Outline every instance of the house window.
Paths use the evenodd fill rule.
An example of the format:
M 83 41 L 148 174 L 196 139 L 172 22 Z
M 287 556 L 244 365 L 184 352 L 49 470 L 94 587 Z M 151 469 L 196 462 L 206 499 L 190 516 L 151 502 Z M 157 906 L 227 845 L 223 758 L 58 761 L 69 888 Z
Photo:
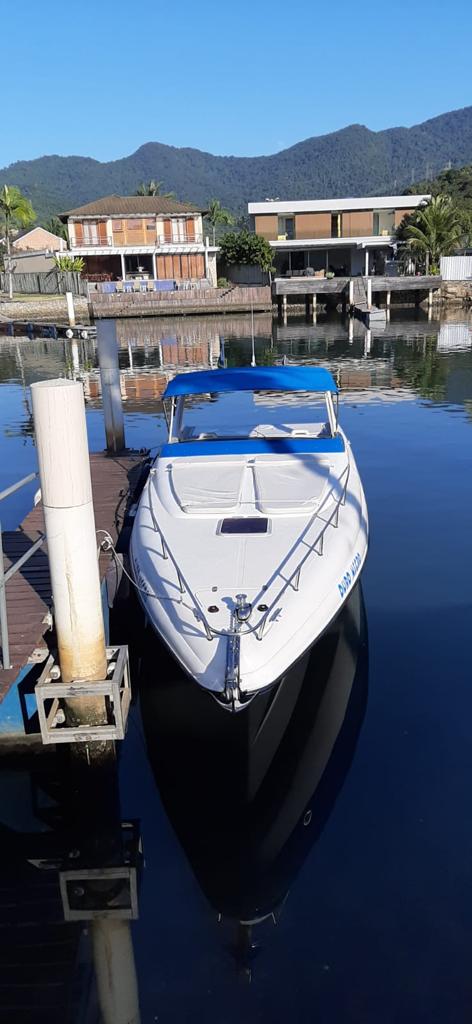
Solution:
M 395 233 L 395 213 L 393 209 L 389 210 L 374 210 L 373 215 L 373 234 L 377 236 L 389 236 Z
M 141 230 L 142 225 L 141 220 L 137 219 L 132 219 L 134 220 L 128 220 L 127 223 L 127 228 L 130 230 Z
M 154 220 L 146 220 L 146 231 L 151 231 L 155 230 L 156 225 Z
M 295 220 L 293 215 L 288 216 L 278 216 L 278 224 L 277 235 L 279 239 L 293 240 L 295 237 Z
M 93 221 L 85 221 L 83 226 L 84 234 L 84 244 L 98 244 L 98 226 L 97 222 Z
M 184 242 L 187 236 L 186 225 L 186 220 L 183 218 L 173 218 L 172 223 L 172 240 L 175 242 Z
M 118 232 L 121 232 L 123 229 L 123 222 L 120 220 L 114 220 L 113 223 L 113 229 Z

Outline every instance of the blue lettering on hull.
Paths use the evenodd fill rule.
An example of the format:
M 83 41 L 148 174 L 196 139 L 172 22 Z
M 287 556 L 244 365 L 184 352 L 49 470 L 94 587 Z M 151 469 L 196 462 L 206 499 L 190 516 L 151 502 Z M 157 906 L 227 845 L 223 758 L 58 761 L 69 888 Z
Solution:
M 361 565 L 361 556 L 357 552 L 351 564 L 341 580 L 338 584 L 339 596 L 344 597 L 354 581 Z

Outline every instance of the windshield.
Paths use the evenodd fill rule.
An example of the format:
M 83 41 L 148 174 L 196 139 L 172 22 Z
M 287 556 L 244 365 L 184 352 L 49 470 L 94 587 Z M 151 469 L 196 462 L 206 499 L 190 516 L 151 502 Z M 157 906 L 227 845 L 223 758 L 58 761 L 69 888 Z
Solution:
M 237 439 L 265 437 L 304 436 L 308 437 L 331 436 L 327 406 L 324 393 L 303 392 L 240 391 L 223 393 L 185 396 L 178 399 L 172 434 L 173 440 Z

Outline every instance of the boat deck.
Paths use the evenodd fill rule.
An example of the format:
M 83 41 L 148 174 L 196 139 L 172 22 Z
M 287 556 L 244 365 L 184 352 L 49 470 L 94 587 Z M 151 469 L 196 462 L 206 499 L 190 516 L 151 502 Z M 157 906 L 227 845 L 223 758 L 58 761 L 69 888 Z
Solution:
M 52 605 L 52 596 L 47 549 L 45 543 L 6 584 L 6 593 L 11 669 L 0 669 L 0 705 L 26 666 L 43 661 L 48 652 L 49 613 Z M 90 458 L 96 529 L 109 531 L 115 543 L 120 537 L 130 508 L 136 501 L 147 473 L 146 453 L 126 452 L 121 455 L 113 456 L 103 453 L 92 454 Z M 40 502 L 26 517 L 17 530 L 2 533 L 5 570 L 19 558 L 44 531 L 43 507 Z M 110 562 L 110 555 L 102 554 L 99 561 L 101 581 L 103 580 Z

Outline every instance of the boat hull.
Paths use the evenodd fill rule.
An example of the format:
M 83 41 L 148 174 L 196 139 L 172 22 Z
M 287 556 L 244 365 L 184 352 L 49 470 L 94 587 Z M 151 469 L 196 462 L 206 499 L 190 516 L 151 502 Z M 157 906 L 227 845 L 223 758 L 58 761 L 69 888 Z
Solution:
M 242 706 L 255 694 L 275 684 L 308 651 L 339 613 L 360 578 L 368 548 L 368 515 L 363 489 L 355 461 L 346 442 L 349 470 L 347 484 L 343 489 L 342 460 L 326 471 L 326 459 L 319 461 L 331 481 L 327 504 L 320 516 L 300 512 L 298 508 L 267 515 L 270 528 L 266 535 L 222 536 L 220 515 L 177 515 L 171 503 L 177 504 L 171 477 L 172 464 L 158 458 L 141 499 L 131 540 L 131 565 L 143 608 L 151 625 L 189 676 L 223 702 L 228 702 L 228 633 L 234 626 L 234 612 L 238 595 L 244 594 L 251 611 L 250 618 L 238 627 L 237 692 L 229 702 L 234 709 Z M 218 479 L 235 468 L 229 459 L 212 459 L 213 473 Z M 270 472 L 281 472 L 282 462 L 270 462 Z

